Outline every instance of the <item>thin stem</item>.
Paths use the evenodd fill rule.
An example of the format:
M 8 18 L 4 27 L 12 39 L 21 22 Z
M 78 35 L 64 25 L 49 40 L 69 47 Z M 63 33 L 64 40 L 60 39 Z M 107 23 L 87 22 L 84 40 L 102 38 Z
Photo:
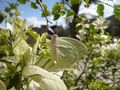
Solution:
M 38 0 L 40 6 L 43 13 L 45 12 L 45 11 L 40 0 Z M 46 15 L 44 15 L 47 23 L 47 27 L 48 25 L 48 23 L 53 23 L 49 21 Z
M 65 0 L 63 0 L 63 4 L 64 3 L 71 9 L 73 8 L 68 4 L 70 3 Z
M 93 50 L 92 48 L 91 50 L 85 63 L 84 62 L 84 67 L 82 72 L 76 80 L 75 82 L 75 86 L 77 86 L 78 82 L 84 73 L 85 73 L 87 66 L 89 60 L 92 52 Z
M 98 0 L 98 2 L 102 3 L 111 7 L 113 7 L 113 6 L 105 2 Z

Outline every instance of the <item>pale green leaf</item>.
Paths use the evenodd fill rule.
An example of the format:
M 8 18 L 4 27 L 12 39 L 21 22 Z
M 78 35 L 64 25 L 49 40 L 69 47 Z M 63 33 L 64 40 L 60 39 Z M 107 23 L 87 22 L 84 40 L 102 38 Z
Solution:
M 15 55 L 22 55 L 29 49 L 29 45 L 27 44 L 25 40 L 20 37 L 20 38 L 17 39 L 13 44 L 13 51 Z
M 20 38 L 17 39 L 13 44 L 13 51 L 15 55 L 16 57 L 17 55 L 18 60 L 20 60 L 21 64 L 24 65 L 29 64 L 27 63 L 31 63 L 31 61 L 33 58 L 31 54 L 31 50 L 29 46 L 26 42 L 25 40 L 20 37 Z M 18 61 L 18 62 L 19 62 L 19 61 Z
M 0 90 L 7 90 L 5 84 L 1 79 L 0 82 Z
M 34 31 L 32 31 L 32 30 L 28 28 L 27 33 L 31 36 L 36 40 L 38 38 L 38 34 Z
M 25 78 L 31 77 L 32 79 L 40 84 L 40 89 L 45 90 L 67 90 L 66 86 L 65 85 L 61 79 L 55 75 L 37 66 L 26 66 L 23 70 L 23 72 L 22 73 Z

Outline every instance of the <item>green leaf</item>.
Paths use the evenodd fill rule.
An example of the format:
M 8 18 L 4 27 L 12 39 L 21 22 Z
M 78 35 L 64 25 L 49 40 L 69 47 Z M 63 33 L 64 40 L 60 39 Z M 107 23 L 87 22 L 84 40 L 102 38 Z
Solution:
M 21 15 L 20 11 L 16 10 L 15 9 L 15 14 L 16 16 L 20 16 Z
M 18 0 L 18 2 L 20 2 L 22 4 L 26 4 L 26 0 Z
M 104 14 L 104 5 L 103 4 L 99 4 L 97 7 L 97 12 L 99 16 L 103 16 Z
M 114 14 L 116 18 L 120 20 L 120 5 L 115 5 L 114 8 Z
M 59 17 L 64 15 L 65 13 L 66 8 L 64 4 L 62 3 L 58 3 L 57 1 L 56 5 L 55 3 L 52 10 L 52 14 L 54 15 L 54 20 L 60 19 L 59 18 Z
M 0 13 L 0 23 L 2 23 L 4 19 L 4 17 L 2 13 Z
M 65 37 L 58 37 L 55 35 L 54 35 L 51 40 L 50 45 L 51 56 L 53 63 L 51 69 L 52 71 L 52 69 L 54 70 L 68 68 L 73 65 L 76 61 L 80 60 L 81 58 L 82 57 L 87 54 L 87 48 L 84 44 L 77 40 L 71 38 Z
M 91 1 L 92 0 L 84 0 L 86 6 L 88 7 Z
M 38 8 L 34 2 L 31 2 L 30 7 L 34 8 L 32 9 L 37 9 Z
M 58 14 L 54 15 L 53 21 L 54 20 L 55 20 L 59 19 L 60 15 Z
M 50 11 L 47 10 L 42 13 L 42 17 L 49 16 L 50 16 Z
M 0 82 L 0 90 L 7 90 L 5 84 L 1 79 Z
M 20 55 L 24 55 L 25 52 L 29 49 L 30 49 L 28 44 L 27 44 L 25 40 L 20 37 L 20 38 L 17 39 L 13 44 L 13 50 L 14 54 L 19 56 Z
M 68 10 L 67 13 L 67 17 L 74 15 L 74 11 L 72 10 Z
M 70 0 L 70 4 L 73 8 L 75 5 L 79 5 L 81 1 L 82 0 Z
M 5 56 L 7 57 L 3 57 L 1 61 L 2 62 L 9 63 L 12 64 L 10 63 L 15 63 L 16 59 L 15 56 Z
M 11 9 L 10 8 L 10 7 L 7 7 L 3 10 L 8 13 L 8 11 L 9 13 Z
M 41 16 L 43 17 L 48 16 L 50 15 L 50 11 L 48 9 L 47 11 L 47 6 L 44 4 L 42 4 L 43 10 L 45 11 L 43 11 Z
M 19 63 L 20 61 L 23 66 L 27 64 L 31 64 L 33 62 L 31 62 L 33 59 L 34 58 L 31 53 L 31 49 L 24 39 L 21 37 L 19 37 L 13 44 L 13 51 L 15 55 L 18 59 L 19 60 L 21 60 L 17 62 Z
M 7 88 L 10 89 L 15 86 L 16 87 L 19 85 L 20 81 L 20 74 L 16 73 L 12 79 L 10 79 L 9 86 L 8 84 Z
M 31 77 L 32 79 L 40 84 L 40 89 L 45 90 L 67 90 L 67 89 L 65 85 L 61 79 L 53 74 L 37 66 L 26 66 L 23 70 L 22 75 L 26 78 L 27 78 Z
M 31 36 L 36 40 L 37 40 L 38 36 L 38 35 L 34 30 L 33 32 L 30 28 L 29 30 L 28 28 L 27 33 Z

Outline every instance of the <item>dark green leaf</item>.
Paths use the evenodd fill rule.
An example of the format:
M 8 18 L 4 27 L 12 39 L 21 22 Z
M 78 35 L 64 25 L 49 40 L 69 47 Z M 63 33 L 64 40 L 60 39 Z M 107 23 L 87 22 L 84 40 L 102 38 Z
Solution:
M 20 2 L 22 4 L 26 4 L 26 0 L 18 0 L 18 2 Z
M 103 16 L 104 14 L 104 5 L 103 4 L 99 4 L 97 7 L 97 12 L 99 16 Z
M 34 8 L 32 9 L 37 9 L 38 7 L 37 8 L 36 3 L 32 2 L 31 1 L 30 7 Z
M 79 5 L 81 1 L 82 0 L 70 0 L 70 4 L 73 8 L 75 5 Z
M 59 19 L 60 15 L 58 14 L 54 15 L 53 21 L 54 20 L 55 20 Z
M 54 20 L 60 19 L 59 18 L 59 17 L 64 15 L 66 10 L 66 8 L 63 3 L 57 3 L 53 6 L 52 13 L 54 16 Z
M 116 18 L 120 20 L 120 5 L 115 5 L 114 8 L 114 14 Z
M 49 16 L 50 16 L 50 11 L 47 10 L 42 13 L 42 17 Z
M 0 22 L 1 24 L 4 19 L 3 13 L 2 15 L 0 12 Z
M 6 7 L 5 10 L 5 12 L 8 12 L 6 13 L 10 12 L 11 9 L 8 7 Z
M 43 9 L 46 10 L 47 10 L 47 6 L 44 4 L 42 4 Z
M 91 1 L 92 0 L 84 0 L 86 6 L 88 7 Z
M 9 3 L 10 8 L 12 9 L 16 9 L 18 5 L 18 3 Z
M 15 75 L 10 81 L 8 86 L 6 87 L 9 89 L 13 87 L 14 85 L 16 87 L 20 82 L 20 75 L 19 74 L 15 74 Z
M 70 16 L 74 15 L 74 12 L 72 10 L 68 10 L 67 13 L 67 17 Z

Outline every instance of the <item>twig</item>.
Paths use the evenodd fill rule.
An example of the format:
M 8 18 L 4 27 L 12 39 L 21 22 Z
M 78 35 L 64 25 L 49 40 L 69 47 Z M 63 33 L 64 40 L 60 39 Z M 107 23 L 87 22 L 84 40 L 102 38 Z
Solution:
M 45 11 L 40 0 L 38 0 L 40 6 L 43 13 L 45 12 Z M 48 23 L 53 23 L 49 21 L 46 15 L 44 15 L 47 23 L 47 27 L 48 25 Z
M 105 2 L 98 0 L 98 2 L 102 3 L 111 7 L 113 7 L 113 6 Z
M 64 3 L 71 9 L 73 8 L 68 4 L 70 3 L 65 0 L 63 0 L 63 4 Z
M 84 67 L 82 72 L 76 80 L 75 82 L 75 86 L 77 86 L 78 82 L 82 76 L 84 74 L 87 67 L 88 62 L 90 58 L 91 54 L 93 50 L 92 48 L 91 50 L 85 63 L 84 62 Z

